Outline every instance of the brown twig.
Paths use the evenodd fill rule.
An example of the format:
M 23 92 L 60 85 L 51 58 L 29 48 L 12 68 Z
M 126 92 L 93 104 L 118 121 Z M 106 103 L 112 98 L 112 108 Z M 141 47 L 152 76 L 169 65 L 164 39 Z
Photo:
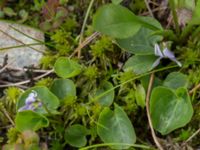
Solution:
M 0 88 L 5 87 L 13 86 L 17 86 L 29 83 L 31 81 L 29 80 L 25 80 L 25 81 L 14 83 L 4 85 L 0 85 Z M 41 75 L 34 78 L 32 79 L 37 80 L 38 80 L 52 73 L 54 70 L 52 70 L 54 69 L 50 70 L 47 72 Z
M 200 83 L 198 84 L 194 87 L 194 88 L 189 91 L 189 93 L 190 95 L 194 93 L 196 90 L 200 88 Z
M 144 0 L 147 8 L 149 12 L 150 15 L 154 18 L 153 12 L 152 11 L 149 5 L 149 4 L 148 0 Z
M 81 49 L 87 45 L 94 39 L 101 34 L 97 32 L 95 32 L 90 36 L 88 37 L 80 44 L 79 45 L 71 55 L 70 58 L 76 54 L 77 53 L 78 54 L 78 58 L 82 57 L 81 56 Z
M 191 135 L 185 142 L 186 143 L 187 143 L 198 134 L 200 133 L 200 127 L 196 132 Z
M 14 60 L 9 63 L 5 65 L 0 69 L 0 73 L 2 73 L 5 69 L 9 68 L 7 67 L 14 63 L 15 60 Z
M 12 71 L 28 71 L 28 68 L 23 68 L 11 67 L 9 66 L 6 68 Z M 44 73 L 49 72 L 49 70 L 35 69 L 33 69 L 32 72 L 39 73 Z
M 4 114 L 8 119 L 13 126 L 15 126 L 15 123 L 14 122 L 9 115 L 5 108 L 3 108 L 2 111 Z
M 159 150 L 164 150 L 160 143 L 159 142 L 157 138 L 154 130 L 153 127 L 151 119 L 149 106 L 150 98 L 151 91 L 154 79 L 154 73 L 152 73 L 150 77 L 150 79 L 147 92 L 146 99 L 146 109 L 148 121 L 151 131 L 152 136 L 155 143 Z

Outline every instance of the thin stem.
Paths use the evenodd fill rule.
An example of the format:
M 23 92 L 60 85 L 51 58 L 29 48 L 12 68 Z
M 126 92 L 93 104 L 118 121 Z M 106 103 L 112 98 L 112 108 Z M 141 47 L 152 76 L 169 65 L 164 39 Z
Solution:
M 18 39 L 17 39 L 9 34 L 0 29 L 1 32 L 10 38 L 14 40 L 19 43 L 24 44 L 26 46 L 27 46 L 32 49 L 41 53 L 44 53 L 44 51 L 39 50 L 26 44 L 20 40 Z
M 84 31 L 86 25 L 89 15 L 91 9 L 94 2 L 94 0 L 91 0 L 86 12 L 86 13 L 83 23 L 80 34 L 79 44 L 83 43 L 82 42 Z
M 189 93 L 190 95 L 196 91 L 196 90 L 200 88 L 200 83 L 198 84 L 194 87 L 194 88 L 189 91 Z
M 159 150 L 164 150 L 160 143 L 159 142 L 156 136 L 154 129 L 153 130 L 153 125 L 151 119 L 149 105 L 150 100 L 150 96 L 153 84 L 154 78 L 154 73 L 152 73 L 150 77 L 150 79 L 147 92 L 146 99 L 146 108 L 148 120 L 151 131 L 152 136 L 155 143 Z
M 78 149 L 81 150 L 86 150 L 99 147 L 112 146 L 116 146 L 117 145 L 121 146 L 121 145 L 125 146 L 129 146 L 137 148 L 146 149 L 150 149 L 151 147 L 143 145 L 136 144 L 132 144 L 120 143 L 103 143 L 101 144 L 97 144 L 89 146 L 82 148 Z
M 7 69 L 9 65 L 13 64 L 15 60 L 12 61 L 4 66 L 0 69 L 0 73 L 1 73 L 6 69 Z
M 200 133 L 200 127 L 198 130 L 187 139 L 185 143 L 187 143 L 198 134 Z
M 78 54 L 78 58 L 80 58 L 81 54 L 81 49 L 87 45 L 88 44 L 94 39 L 101 34 L 97 32 L 94 32 L 93 34 L 88 37 L 80 44 L 79 45 L 70 56 L 69 58 L 70 58 L 76 54 L 77 52 Z
M 174 0 L 169 0 L 169 4 L 171 9 L 174 22 L 176 31 L 178 35 L 180 34 L 180 30 L 178 21 L 178 17 L 176 12 L 175 3 L 174 5 Z
M 39 43 L 44 44 L 42 45 L 47 45 L 53 47 L 55 47 L 53 44 L 39 40 L 33 37 L 26 34 L 14 27 L 10 25 L 9 27 L 23 35 L 29 38 L 38 42 Z
M 147 8 L 149 12 L 150 15 L 154 18 L 153 12 L 152 11 L 149 5 L 149 4 L 148 0 L 144 0 Z
M 154 73 L 159 72 L 165 70 L 167 70 L 172 68 L 179 67 L 177 65 L 175 66 L 171 66 L 162 68 L 148 72 L 137 76 L 122 83 L 118 85 L 117 85 L 114 87 L 106 91 L 99 95 L 94 98 L 93 97 L 93 102 L 96 101 L 110 92 L 119 87 L 130 82 L 140 78 L 148 75 Z
M 31 46 L 38 45 L 43 45 L 40 43 L 34 43 L 30 44 L 26 44 L 14 46 L 11 46 L 0 48 L 0 52 L 1 51 L 9 49 L 13 49 L 18 48 Z
M 25 81 L 14 83 L 12 83 L 4 85 L 0 85 L 0 88 L 5 87 L 13 86 L 17 86 L 29 83 L 31 81 L 29 80 L 25 80 Z M 38 80 L 52 73 L 54 70 L 52 70 L 54 69 L 50 70 L 47 72 L 41 75 L 34 78 L 32 79 L 34 80 Z
M 14 122 L 9 115 L 5 108 L 2 108 L 2 111 L 4 114 L 8 119 L 13 126 L 15 126 L 15 123 Z

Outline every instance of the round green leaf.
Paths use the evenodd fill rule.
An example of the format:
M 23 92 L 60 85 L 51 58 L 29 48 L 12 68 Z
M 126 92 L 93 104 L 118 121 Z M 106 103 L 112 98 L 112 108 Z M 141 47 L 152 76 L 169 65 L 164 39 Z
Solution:
M 60 77 L 65 78 L 69 78 L 73 77 L 77 75 L 81 72 L 81 65 L 79 65 L 76 61 L 72 60 L 68 59 L 70 58 L 61 57 L 59 58 L 58 58 L 54 66 L 55 73 Z
M 78 124 L 74 125 L 73 125 L 69 127 L 66 131 L 65 135 L 65 139 L 67 143 L 74 147 L 82 147 L 86 145 L 87 141 L 86 136 L 88 133 L 88 131 L 86 127 Z
M 98 10 L 94 17 L 93 21 L 93 25 L 94 29 L 100 32 L 113 37 L 116 38 L 126 38 L 131 36 L 137 33 L 141 26 L 137 17 L 131 11 L 124 7 L 119 5 L 111 4 L 107 4 L 109 5 L 105 5 Z
M 123 109 L 116 105 L 115 106 L 114 112 L 108 108 L 104 108 L 104 109 L 100 114 L 98 122 L 97 131 L 97 132 L 101 139 L 104 143 L 111 143 L 134 144 L 136 140 L 136 137 L 134 129 L 131 122 L 126 114 L 123 110 Z M 126 149 L 130 147 L 131 146 L 121 145 L 114 145 L 116 146 L 111 146 L 112 149 Z
M 163 85 L 170 88 L 175 89 L 179 89 L 177 88 L 183 87 L 187 88 L 188 84 L 188 80 L 187 76 L 179 72 L 173 72 L 169 74 L 164 81 Z
M 118 39 L 116 40 L 119 46 L 124 49 L 131 53 L 136 54 L 141 54 L 145 55 L 150 54 L 154 54 L 154 44 L 162 40 L 162 37 L 159 35 L 154 35 L 154 30 L 145 27 L 141 27 L 139 31 L 134 35 L 130 37 L 123 39 Z M 148 17 L 143 17 L 142 20 L 148 21 L 149 24 L 151 24 L 161 30 L 162 30 L 162 27 L 158 21 L 152 18 Z
M 106 81 L 105 81 L 100 87 L 97 91 L 95 95 L 98 99 L 97 100 L 98 103 L 102 106 L 109 106 L 113 103 L 114 97 L 115 93 L 114 95 L 114 90 L 112 90 L 111 89 L 113 89 L 113 86 L 110 82 Z M 105 93 L 106 92 L 107 92 L 107 93 L 103 96 L 102 97 L 101 95 Z M 108 92 L 106 91 L 110 90 L 112 91 L 110 91 Z M 100 96 L 101 96 L 100 98 L 97 97 Z
M 125 64 L 123 68 L 125 70 L 129 70 L 129 69 L 133 71 L 133 72 L 137 74 L 141 74 L 149 71 L 154 68 L 152 66 L 153 64 L 157 58 L 158 57 L 156 57 L 153 55 L 135 55 L 131 57 L 125 62 Z
M 193 113 L 193 108 L 191 103 L 190 98 L 185 88 L 180 88 L 175 92 L 169 88 L 160 86 L 153 89 L 150 101 L 150 112 L 153 125 L 154 128 L 162 134 L 165 135 L 171 132 L 176 129 L 184 126 L 191 120 Z
M 43 102 L 41 103 L 45 106 L 43 107 L 39 107 L 34 110 L 36 112 L 42 114 L 46 114 L 48 113 L 44 107 L 46 107 L 51 113 L 55 113 L 57 108 L 59 107 L 59 101 L 57 97 L 51 92 L 50 92 L 48 88 L 43 86 L 38 86 L 31 88 L 24 92 L 19 99 L 17 105 L 17 110 L 25 105 L 25 102 L 30 93 L 34 91 L 37 93 L 37 100 Z
M 54 80 L 54 81 L 51 87 L 51 91 L 60 99 L 63 100 L 68 98 L 75 97 L 76 95 L 76 89 L 75 85 L 73 81 L 68 79 L 58 79 Z
M 49 125 L 49 122 L 47 118 L 45 117 L 44 116 L 32 111 L 26 110 L 27 111 L 22 111 L 17 113 L 15 120 L 16 128 L 21 132 L 25 131 L 26 130 L 31 130 L 35 131 L 41 128 L 46 127 Z

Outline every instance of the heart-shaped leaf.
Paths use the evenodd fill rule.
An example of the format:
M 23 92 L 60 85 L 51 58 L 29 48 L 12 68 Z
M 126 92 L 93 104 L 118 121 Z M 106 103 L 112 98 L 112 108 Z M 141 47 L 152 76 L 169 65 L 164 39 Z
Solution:
M 54 80 L 54 81 L 51 87 L 51 91 L 60 99 L 62 100 L 66 100 L 67 98 L 71 98 L 76 96 L 76 89 L 75 85 L 73 81 L 68 79 L 58 79 Z
M 187 76 L 179 72 L 173 72 L 169 74 L 164 81 L 163 85 L 170 88 L 175 89 L 179 89 L 177 88 L 183 87 L 187 88 L 188 84 L 188 80 Z
M 126 62 L 123 68 L 125 70 L 131 70 L 135 73 L 137 74 L 141 74 L 149 71 L 154 68 L 152 66 L 153 64 L 157 58 L 158 57 L 156 57 L 153 55 L 135 55 L 131 57 L 126 61 Z
M 16 128 L 21 132 L 25 131 L 26 130 L 31 130 L 35 131 L 41 128 L 46 127 L 49 125 L 49 122 L 47 118 L 45 117 L 44 116 L 32 111 L 26 110 L 27 111 L 18 112 L 15 119 Z
M 119 5 L 111 4 L 107 4 L 100 8 L 95 15 L 93 21 L 93 25 L 94 29 L 100 32 L 113 37 L 116 38 L 126 38 L 131 36 L 138 32 L 141 26 L 139 21 L 137 17 L 131 11 L 124 7 Z
M 50 92 L 48 88 L 43 86 L 37 86 L 32 88 L 31 88 L 24 92 L 19 99 L 17 105 L 17 110 L 23 107 L 24 106 L 25 106 L 26 99 L 28 98 L 29 94 L 33 92 L 37 94 L 37 96 L 36 98 L 38 102 L 42 102 L 42 105 L 44 106 L 38 107 L 34 110 L 34 111 L 41 114 L 46 114 L 48 113 L 46 109 L 52 113 L 56 113 L 56 109 L 57 109 L 60 103 L 57 97 L 51 92 Z
M 162 36 L 153 34 L 155 31 L 151 29 L 145 27 L 141 27 L 139 31 L 134 35 L 130 37 L 123 39 L 118 39 L 116 40 L 119 46 L 124 49 L 131 53 L 136 54 L 141 54 L 145 55 L 150 54 L 154 54 L 154 44 L 162 40 Z M 162 30 L 162 27 L 158 21 L 152 18 L 148 17 L 145 17 L 140 19 L 147 21 L 151 24 L 155 26 L 159 29 Z
M 114 90 L 111 90 L 113 87 L 113 86 L 110 82 L 106 81 L 100 86 L 100 87 L 97 91 L 95 95 L 98 99 L 97 100 L 98 103 L 102 106 L 109 106 L 113 103 L 114 97 L 115 93 L 114 95 Z M 112 91 L 110 91 L 103 96 L 99 98 L 97 97 L 100 96 L 106 92 L 109 90 L 110 90 Z
M 75 125 L 70 126 L 66 131 L 65 136 L 65 138 L 66 142 L 70 144 L 71 146 L 76 147 L 81 147 L 85 146 L 87 142 L 86 137 L 87 134 L 88 136 L 88 129 L 84 126 L 77 124 Z
M 136 137 L 134 129 L 131 122 L 126 114 L 123 110 L 122 108 L 115 104 L 115 108 L 114 111 L 113 111 L 108 108 L 104 108 L 99 117 L 97 129 L 97 132 L 101 139 L 104 143 L 117 143 L 120 145 L 111 146 L 112 149 L 126 149 L 130 147 L 131 146 L 123 145 L 124 144 L 134 144 L 136 140 Z M 122 145 L 119 144 L 121 143 Z
M 176 92 L 175 93 L 172 89 L 165 87 L 160 86 L 153 89 L 150 101 L 150 112 L 153 125 L 154 128 L 162 134 L 165 135 L 171 132 L 176 129 L 184 126 L 191 120 L 193 113 L 193 108 L 191 103 L 190 98 L 185 88 L 180 88 L 176 90 Z
M 59 58 L 58 58 L 54 66 L 55 73 L 60 77 L 63 78 L 69 78 L 73 77 L 77 75 L 81 72 L 81 67 L 82 69 L 81 65 L 79 65 L 76 61 L 72 60 L 68 59 L 70 58 L 61 57 Z

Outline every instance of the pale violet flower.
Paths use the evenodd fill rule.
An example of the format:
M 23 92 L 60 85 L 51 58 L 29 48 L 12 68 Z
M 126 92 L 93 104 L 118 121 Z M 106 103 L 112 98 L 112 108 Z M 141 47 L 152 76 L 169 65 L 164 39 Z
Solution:
M 21 112 L 19 111 L 28 110 L 35 110 L 37 108 L 42 106 L 42 103 L 41 102 L 37 102 L 37 92 L 36 92 L 33 90 L 28 96 L 25 101 L 25 105 L 18 109 L 20 110 L 17 111 Z
M 162 52 L 158 44 L 155 44 L 154 50 L 154 54 L 157 56 L 159 56 L 159 58 L 157 58 L 157 60 L 153 63 L 152 68 L 153 68 L 159 65 L 161 59 L 166 58 L 167 58 L 174 62 L 180 67 L 183 65 L 176 59 L 176 58 L 173 52 L 168 49 L 169 48 L 164 48 L 164 49 Z
M 36 101 L 37 96 L 37 92 L 33 91 L 32 91 L 28 96 L 25 101 L 26 106 L 27 105 L 32 103 Z

